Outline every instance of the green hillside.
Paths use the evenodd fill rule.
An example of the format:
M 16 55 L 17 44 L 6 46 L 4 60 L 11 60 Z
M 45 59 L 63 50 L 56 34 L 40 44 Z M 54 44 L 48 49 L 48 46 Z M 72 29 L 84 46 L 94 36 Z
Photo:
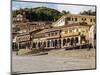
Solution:
M 24 11 L 24 17 L 25 15 L 28 20 L 29 18 L 29 21 L 55 21 L 63 15 L 63 13 L 62 13 L 57 10 L 45 7 L 38 7 L 34 8 L 27 8 L 16 10 L 13 11 L 13 16 L 16 16 L 18 14 L 23 14 Z

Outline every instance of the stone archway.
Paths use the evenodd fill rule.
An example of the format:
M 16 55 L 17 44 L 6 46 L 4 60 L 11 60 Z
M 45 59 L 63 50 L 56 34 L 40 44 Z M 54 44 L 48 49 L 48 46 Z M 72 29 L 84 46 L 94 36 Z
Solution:
M 72 37 L 70 42 L 70 46 L 71 44 L 73 47 L 74 43 L 74 38 Z
M 46 46 L 46 42 L 44 40 L 43 44 L 45 48 Z
M 68 44 L 70 42 L 70 38 L 68 38 L 67 41 Z
M 59 48 L 61 48 L 61 39 L 58 40 L 59 44 Z
M 86 43 L 86 37 L 83 35 L 81 35 L 81 44 Z
M 41 45 L 39 41 L 38 43 L 38 47 L 39 49 Z
M 65 40 L 67 39 L 63 39 L 63 46 L 65 46 L 67 41 Z
M 26 44 L 26 48 L 30 48 L 30 43 L 29 40 Z
M 75 46 L 79 41 L 78 37 L 75 37 Z
M 71 41 L 69 37 L 67 40 L 68 47 L 70 45 L 70 41 Z
M 57 48 L 57 40 L 55 40 L 55 48 Z
M 33 48 L 36 48 L 36 44 L 37 43 L 33 42 Z

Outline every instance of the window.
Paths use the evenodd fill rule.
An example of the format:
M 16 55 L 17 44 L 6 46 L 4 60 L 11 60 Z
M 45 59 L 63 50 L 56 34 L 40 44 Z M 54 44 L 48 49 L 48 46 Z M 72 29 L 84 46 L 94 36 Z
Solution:
M 68 32 L 66 29 L 65 33 L 67 34 Z
M 77 18 L 75 18 L 75 21 L 77 21 Z
M 69 32 L 72 32 L 72 30 L 69 30 Z
M 90 22 L 92 22 L 92 19 L 90 19 Z
M 55 32 L 55 35 L 57 35 L 57 32 Z
M 82 18 L 83 21 L 87 20 L 85 19 L 87 18 Z
M 51 34 L 52 36 L 56 36 L 57 34 L 57 32 L 52 32 Z
M 50 35 L 54 36 L 55 35 L 54 32 Z
M 50 36 L 50 33 L 48 33 L 48 36 Z

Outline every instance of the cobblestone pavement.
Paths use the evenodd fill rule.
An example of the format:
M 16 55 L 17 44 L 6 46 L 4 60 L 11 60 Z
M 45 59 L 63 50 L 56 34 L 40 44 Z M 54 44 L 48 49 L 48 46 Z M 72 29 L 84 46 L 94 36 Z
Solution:
M 95 67 L 95 59 L 82 59 L 70 57 L 69 58 L 56 56 L 48 55 L 32 56 L 34 55 L 22 56 L 16 56 L 14 52 L 13 51 L 12 64 L 12 72 L 24 73 L 31 72 L 40 72 L 49 71 L 53 71 L 68 70 L 83 69 L 94 69 Z

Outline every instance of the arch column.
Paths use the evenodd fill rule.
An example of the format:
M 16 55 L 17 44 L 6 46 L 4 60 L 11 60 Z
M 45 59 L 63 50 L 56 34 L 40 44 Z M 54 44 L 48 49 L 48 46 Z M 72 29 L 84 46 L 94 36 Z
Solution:
M 46 39 L 46 48 L 48 48 L 48 43 Z
M 64 48 L 63 43 L 63 38 L 61 38 L 61 48 Z
M 71 37 L 68 37 L 67 40 L 67 46 L 70 46 L 71 41 Z
M 55 48 L 55 38 L 54 40 L 53 38 L 52 43 L 53 48 Z
M 51 39 L 51 49 L 53 47 L 53 43 Z
M 52 47 L 52 43 L 50 39 L 49 42 L 50 40 L 49 47 L 51 48 Z
M 79 36 L 78 36 L 78 43 L 80 46 L 81 42 L 80 44 L 81 41 L 81 37 Z
M 57 39 L 57 48 L 59 48 L 59 39 Z
M 57 48 L 60 48 L 61 46 L 61 39 L 57 39 Z

